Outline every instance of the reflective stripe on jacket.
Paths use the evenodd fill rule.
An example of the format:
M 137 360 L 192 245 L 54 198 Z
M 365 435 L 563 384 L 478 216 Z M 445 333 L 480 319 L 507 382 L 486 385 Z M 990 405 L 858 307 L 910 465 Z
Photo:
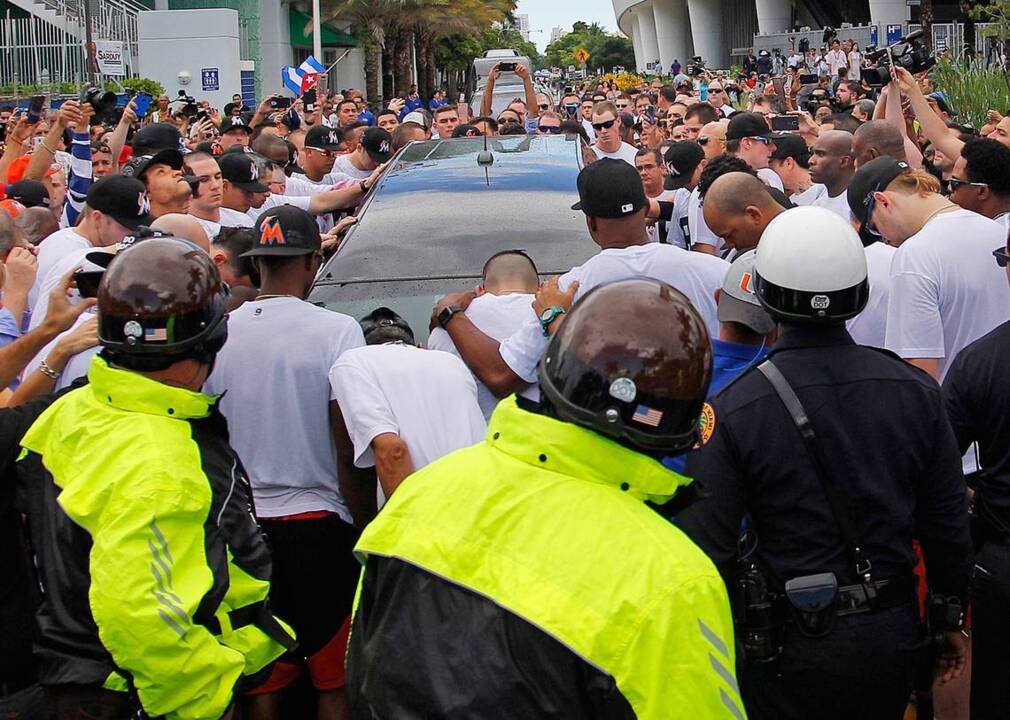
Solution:
M 102 357 L 94 357 L 88 374 L 89 385 L 62 396 L 40 416 L 24 437 L 19 472 L 27 475 L 28 507 L 46 600 L 40 613 L 41 638 L 38 644 L 43 684 L 99 684 L 123 689 L 129 679 L 147 715 L 175 719 L 218 718 L 227 710 L 240 677 L 259 671 L 294 643 L 289 633 L 266 610 L 271 565 L 268 549 L 255 521 L 248 481 L 238 459 L 229 447 L 226 426 L 213 398 L 109 366 Z
M 486 441 L 443 458 L 407 478 L 363 534 L 355 550 L 367 561 L 351 638 L 348 675 L 352 703 L 369 705 L 368 694 L 387 695 L 378 705 L 396 703 L 388 694 L 401 694 L 405 706 L 420 707 L 419 693 L 433 696 L 423 716 L 466 717 L 453 707 L 453 688 L 433 688 L 419 657 L 404 657 L 410 648 L 383 648 L 383 638 L 368 634 L 368 623 L 415 622 L 411 635 L 438 648 L 439 657 L 456 657 L 459 664 L 445 673 L 448 682 L 463 686 L 473 679 L 472 666 L 521 667 L 510 680 L 519 693 L 527 691 L 538 668 L 514 656 L 511 643 L 488 658 L 480 618 L 460 617 L 449 632 L 445 617 L 424 619 L 405 606 L 389 606 L 390 597 L 408 599 L 391 585 L 368 583 L 376 559 L 408 563 L 437 579 L 426 592 L 438 592 L 444 581 L 484 597 L 558 641 L 591 666 L 609 675 L 638 718 L 741 718 L 745 715 L 736 684 L 732 621 L 724 585 L 713 564 L 680 532 L 642 502 L 664 502 L 689 480 L 664 468 L 659 462 L 574 425 L 522 410 L 513 397 L 500 403 L 491 418 Z M 454 602 L 445 606 L 465 612 L 466 603 Z M 367 658 L 367 667 L 354 667 L 354 660 Z M 374 648 L 355 647 L 375 641 Z

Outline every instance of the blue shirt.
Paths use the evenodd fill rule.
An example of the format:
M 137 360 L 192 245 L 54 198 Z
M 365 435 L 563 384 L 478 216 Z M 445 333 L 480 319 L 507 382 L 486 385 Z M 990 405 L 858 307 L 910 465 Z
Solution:
M 714 339 L 713 344 L 713 368 L 712 377 L 707 397 L 710 398 L 749 368 L 764 359 L 771 349 L 764 345 L 757 347 L 750 345 Z M 680 456 L 664 458 L 662 462 L 667 467 L 683 475 L 686 468 L 686 454 Z
M 402 121 L 405 116 L 410 112 L 419 109 L 423 107 L 423 101 L 418 97 L 411 99 L 407 99 L 405 104 L 399 115 L 399 119 Z
M 447 104 L 448 100 L 445 98 L 438 100 L 433 98 L 429 102 L 429 109 L 433 111 L 439 107 Z
M 370 126 L 376 126 L 376 119 L 373 113 L 369 110 L 365 108 L 358 116 L 358 120 L 365 123 Z

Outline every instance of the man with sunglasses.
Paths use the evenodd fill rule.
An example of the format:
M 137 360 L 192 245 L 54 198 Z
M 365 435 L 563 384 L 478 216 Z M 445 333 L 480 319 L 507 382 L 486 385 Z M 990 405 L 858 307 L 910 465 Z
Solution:
M 993 219 L 1003 224 L 1006 231 L 1010 233 L 1010 148 L 994 140 L 976 139 L 965 143 L 954 165 L 952 174 L 948 182 L 950 189 L 949 198 L 963 208 Z
M 737 111 L 729 102 L 729 95 L 722 85 L 717 81 L 710 84 L 708 88 L 709 103 L 713 105 L 724 117 L 728 117 Z
M 255 247 L 241 256 L 253 258 L 261 276 L 261 294 L 229 315 L 229 337 L 204 388 L 208 394 L 222 395 L 219 406 L 228 421 L 230 437 L 248 475 L 260 525 L 269 534 L 273 574 L 271 591 L 274 611 L 296 629 L 299 647 L 297 655 L 286 656 L 252 696 L 256 717 L 279 717 L 280 692 L 306 672 L 318 696 L 319 717 L 338 717 L 343 704 L 343 667 L 349 614 L 359 571 L 352 550 L 356 535 L 352 522 L 365 525 L 375 513 L 375 476 L 358 485 L 351 448 L 336 445 L 334 430 L 337 414 L 329 372 L 344 351 L 365 345 L 361 328 L 353 318 L 317 307 L 305 301 L 321 261 L 321 236 L 313 217 L 299 208 L 284 206 L 265 212 L 258 221 Z
M 741 112 L 730 120 L 726 133 L 726 153 L 744 159 L 766 184 L 783 192 L 782 180 L 769 167 L 769 160 L 775 149 L 775 141 L 768 125 L 763 116 L 754 112 Z
M 591 147 L 598 158 L 608 158 L 622 160 L 635 167 L 636 147 L 621 140 L 621 132 L 622 124 L 615 105 L 607 100 L 599 103 L 594 107 L 592 117 L 592 127 L 596 135 L 596 143 Z
M 938 182 L 932 175 L 889 157 L 879 157 L 863 165 L 855 174 L 848 188 L 849 206 L 860 222 L 864 244 L 880 237 L 887 243 L 898 247 L 890 266 L 891 285 L 886 324 L 885 347 L 942 381 L 953 358 L 965 347 L 1010 317 L 1010 290 L 1004 273 L 992 262 L 992 249 L 1007 242 L 1004 225 L 962 208 L 940 195 Z
M 546 111 L 539 117 L 536 134 L 540 135 L 549 134 L 560 134 L 562 119 L 558 114 L 551 111 Z
M 706 159 L 711 159 L 726 153 L 726 143 L 727 123 L 724 121 L 716 121 L 704 125 L 697 137 L 697 141 L 704 151 Z

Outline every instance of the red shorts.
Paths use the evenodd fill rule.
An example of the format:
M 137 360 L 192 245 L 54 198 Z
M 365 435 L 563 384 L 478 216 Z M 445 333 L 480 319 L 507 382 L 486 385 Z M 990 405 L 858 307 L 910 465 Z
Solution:
M 350 617 L 348 615 L 337 634 L 318 652 L 307 658 L 304 665 L 285 661 L 283 658 L 275 662 L 269 677 L 263 684 L 245 694 L 252 695 L 260 695 L 278 692 L 290 686 L 307 670 L 313 686 L 318 690 L 333 690 L 345 686 L 345 661 L 350 628 Z

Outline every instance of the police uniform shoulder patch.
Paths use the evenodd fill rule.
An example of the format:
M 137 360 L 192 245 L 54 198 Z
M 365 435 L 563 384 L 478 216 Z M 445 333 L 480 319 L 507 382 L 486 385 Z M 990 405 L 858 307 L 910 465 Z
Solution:
M 716 421 L 716 417 L 715 412 L 711 404 L 704 402 L 699 420 L 699 445 L 702 446 L 708 442 L 714 432 Z

